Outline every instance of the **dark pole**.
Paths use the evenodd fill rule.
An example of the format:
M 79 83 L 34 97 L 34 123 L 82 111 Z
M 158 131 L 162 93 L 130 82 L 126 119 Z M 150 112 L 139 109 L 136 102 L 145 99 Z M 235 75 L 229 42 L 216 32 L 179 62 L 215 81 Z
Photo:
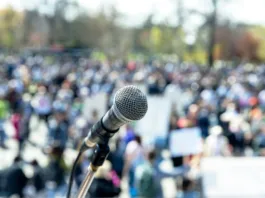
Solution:
M 178 23 L 177 30 L 178 32 L 182 30 L 184 21 L 183 10 L 183 0 L 178 0 L 177 3 L 177 11 Z M 183 60 L 184 52 L 183 54 L 183 49 L 178 50 L 179 54 L 178 53 L 179 57 L 179 62 L 181 63 Z
M 209 67 L 212 67 L 214 62 L 214 53 L 215 37 L 216 27 L 217 11 L 217 0 L 212 0 L 214 8 L 212 15 L 210 19 L 210 39 L 208 51 L 208 63 Z

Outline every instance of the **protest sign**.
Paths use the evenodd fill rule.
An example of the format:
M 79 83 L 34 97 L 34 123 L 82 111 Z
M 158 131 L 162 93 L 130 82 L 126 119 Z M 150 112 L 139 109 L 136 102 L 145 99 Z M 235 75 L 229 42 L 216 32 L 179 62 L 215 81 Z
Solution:
M 106 93 L 98 93 L 94 95 L 85 99 L 83 113 L 84 117 L 88 119 L 91 119 L 93 111 L 97 111 L 98 115 L 98 118 L 100 118 L 106 113 L 107 109 L 107 97 Z
M 148 110 L 146 114 L 143 119 L 140 120 L 135 123 L 135 128 L 138 133 L 143 137 L 145 141 L 152 141 L 156 139 L 157 138 L 164 138 L 167 136 L 170 118 L 171 110 L 171 100 L 162 96 L 147 96 L 148 104 Z
M 170 135 L 170 139 L 169 146 L 171 154 L 172 157 L 185 156 L 194 154 L 198 154 L 202 152 L 203 150 L 203 146 L 201 136 L 201 132 L 199 128 L 195 127 L 193 128 L 186 128 L 172 131 Z
M 265 163 L 265 158 L 263 157 L 256 158 L 250 157 L 234 158 L 204 158 L 201 163 L 202 178 L 203 190 L 204 197 L 208 198 L 225 197 L 253 197 L 258 198 L 265 197 L 265 190 L 264 186 L 265 180 L 265 169 L 264 171 Z

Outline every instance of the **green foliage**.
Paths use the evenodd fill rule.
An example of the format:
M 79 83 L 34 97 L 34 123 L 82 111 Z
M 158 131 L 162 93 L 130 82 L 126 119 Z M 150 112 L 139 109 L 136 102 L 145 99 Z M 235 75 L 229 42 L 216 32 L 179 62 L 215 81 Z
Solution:
M 160 28 L 156 27 L 152 27 L 151 29 L 149 39 L 150 37 L 150 50 L 151 50 L 155 52 L 159 52 L 162 42 L 162 30 L 161 32 Z
M 136 41 L 137 45 L 134 47 L 137 49 L 142 49 L 146 52 L 148 52 L 152 54 L 157 54 L 161 53 L 168 54 L 177 54 L 181 56 L 182 55 L 185 48 L 185 44 L 184 40 L 185 36 L 183 29 L 179 28 L 177 29 L 163 24 L 161 25 L 154 25 L 150 28 L 145 28 L 145 26 L 140 30 L 138 30 L 138 40 Z M 150 27 L 150 24 L 148 23 L 148 27 Z
M 258 41 L 259 45 L 258 46 L 257 54 L 258 58 L 262 61 L 265 61 L 265 27 L 257 26 L 252 28 L 251 27 L 250 31 L 253 35 Z
M 192 47 L 185 42 L 187 35 L 183 28 L 188 17 L 185 16 L 183 10 L 178 10 L 179 25 L 173 27 L 166 23 L 153 24 L 153 14 L 148 17 L 141 27 L 135 28 L 127 28 L 120 26 L 117 22 L 122 18 L 121 14 L 113 7 L 106 12 L 103 9 L 95 14 L 90 14 L 74 1 L 64 0 L 54 0 L 54 4 L 49 6 L 52 14 L 46 15 L 40 13 L 38 9 L 41 9 L 42 3 L 37 10 L 25 10 L 23 14 L 15 10 L 10 7 L 0 10 L 0 47 L 11 49 L 17 49 L 21 46 L 42 48 L 52 46 L 56 44 L 66 47 L 83 47 L 98 50 L 92 53 L 94 59 L 101 60 L 121 58 L 131 60 L 148 60 L 149 57 L 154 56 L 162 60 L 169 58 L 176 60 L 176 59 L 205 64 L 207 59 L 207 49 L 209 44 L 210 16 L 205 15 L 205 21 L 202 26 L 197 29 L 196 40 Z M 216 42 L 214 48 L 214 56 L 215 60 L 232 60 L 236 57 L 245 58 L 249 58 L 246 60 L 254 60 L 265 61 L 265 27 L 258 26 L 254 27 L 245 26 L 241 27 L 233 26 L 228 23 L 216 26 Z M 67 17 L 68 10 L 74 9 L 76 16 L 70 20 Z
M 148 54 L 137 52 L 139 53 L 135 53 L 132 52 L 128 53 L 126 59 L 129 61 L 136 61 L 145 62 L 149 60 L 149 58 Z
M 93 51 L 91 54 L 91 58 L 94 60 L 102 61 L 106 61 L 107 59 L 106 55 L 102 52 L 98 51 Z
M 190 50 L 185 51 L 183 56 L 183 60 L 187 62 L 194 62 L 198 64 L 205 65 L 207 62 L 207 54 L 206 50 L 201 48 L 197 46 L 194 46 L 192 50 L 188 51 Z
M 21 24 L 22 18 L 22 14 L 16 11 L 11 7 L 8 7 L 8 8 L 1 10 L 0 11 L 0 45 L 3 47 L 10 48 L 15 47 L 16 43 L 17 34 L 19 30 L 19 24 Z

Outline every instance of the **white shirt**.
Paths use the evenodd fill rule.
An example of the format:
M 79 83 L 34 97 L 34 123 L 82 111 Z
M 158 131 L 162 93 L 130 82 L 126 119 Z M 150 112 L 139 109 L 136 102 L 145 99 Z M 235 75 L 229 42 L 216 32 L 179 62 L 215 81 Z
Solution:
M 46 95 L 37 94 L 34 98 L 32 102 L 32 105 L 35 111 L 39 114 L 47 114 L 51 112 L 52 104 L 51 105 L 51 100 L 49 96 L 45 94 Z
M 210 135 L 206 140 L 206 144 L 205 144 L 208 156 L 221 156 L 225 155 L 225 151 L 227 148 L 228 144 L 227 139 L 223 136 Z
M 138 164 L 144 160 L 144 151 L 142 147 L 143 146 L 140 146 L 136 141 L 132 141 L 128 143 L 125 151 L 125 156 L 127 160 L 131 161 L 132 165 L 132 166 L 136 167 Z

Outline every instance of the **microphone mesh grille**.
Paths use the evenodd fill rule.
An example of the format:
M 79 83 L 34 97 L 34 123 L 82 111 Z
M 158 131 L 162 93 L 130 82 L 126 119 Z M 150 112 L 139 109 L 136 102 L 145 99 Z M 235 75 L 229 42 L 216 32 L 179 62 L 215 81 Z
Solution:
M 116 93 L 114 102 L 117 108 L 121 114 L 125 117 L 130 120 L 139 120 L 143 118 L 146 113 L 148 108 L 147 100 L 146 96 L 136 87 L 131 85 L 120 89 Z

